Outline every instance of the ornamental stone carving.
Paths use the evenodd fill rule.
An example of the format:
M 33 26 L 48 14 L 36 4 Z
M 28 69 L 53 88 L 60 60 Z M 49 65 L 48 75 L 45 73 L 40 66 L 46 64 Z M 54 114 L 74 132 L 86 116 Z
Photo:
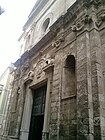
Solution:
M 25 78 L 24 77 L 24 81 L 25 83 L 33 81 L 34 75 L 34 71 L 29 71 L 29 72 Z
M 78 32 L 84 29 L 85 25 L 90 24 L 92 21 L 92 19 L 88 14 L 84 16 L 82 20 L 81 19 L 78 23 L 74 23 L 71 27 L 72 31 L 74 32 Z
M 34 65 L 34 67 L 36 74 L 37 79 L 39 79 L 41 76 L 42 72 L 44 72 L 43 69 L 47 66 L 53 64 L 54 64 L 54 59 L 50 57 L 52 56 L 47 55 L 44 55 L 37 63 L 37 64 Z
M 26 61 L 22 66 L 22 73 L 26 72 L 29 67 L 29 61 Z
M 100 6 L 98 5 L 102 3 L 103 5 L 105 2 L 104 0 L 84 0 L 84 4 L 87 8 L 88 7 L 92 4 L 96 5 L 94 6 Z
M 49 138 L 49 133 L 47 132 L 43 132 L 42 135 L 42 140 L 48 140 Z
M 34 22 L 31 26 L 30 30 L 33 31 L 33 30 L 36 26 L 36 22 Z
M 36 76 L 38 80 L 40 78 L 43 71 L 44 70 L 42 70 L 45 65 L 45 59 L 43 57 L 41 60 L 40 59 L 36 65 L 36 69 L 35 67 L 36 71 Z
M 77 23 L 79 24 L 75 25 L 77 24 L 73 24 L 73 26 L 71 28 L 73 32 L 81 31 L 84 27 L 84 24 Z
M 96 23 L 96 26 L 99 27 L 105 22 L 105 11 L 103 11 L 98 17 L 98 19 Z
M 20 73 L 20 68 L 17 68 L 14 72 L 14 79 L 15 79 L 19 77 L 21 72 Z
M 64 42 L 65 38 L 63 33 L 53 44 L 52 42 L 52 46 L 57 48 L 60 47 L 61 43 Z

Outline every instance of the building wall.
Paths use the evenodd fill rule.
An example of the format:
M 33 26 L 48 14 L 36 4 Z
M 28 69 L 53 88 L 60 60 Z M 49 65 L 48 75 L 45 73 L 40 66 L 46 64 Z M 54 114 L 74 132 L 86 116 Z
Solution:
M 0 80 L 0 84 L 3 85 L 2 91 L 0 95 L 0 139 L 3 132 L 5 122 L 6 118 L 7 110 L 9 102 L 11 91 L 11 83 L 13 79 L 13 77 L 11 73 L 13 69 L 12 67 L 8 67 L 5 72 L 1 75 Z
M 63 0 L 62 1 L 58 0 L 50 0 L 52 1 L 48 1 L 47 3 L 33 19 L 32 17 L 32 22 L 30 23 L 27 22 L 25 25 L 27 28 L 23 27 L 25 28 L 24 33 L 19 41 L 23 43 L 23 48 L 24 52 L 28 50 L 33 47 L 36 43 L 38 43 L 39 40 L 42 39 L 43 35 L 44 36 L 47 32 L 48 34 L 49 28 L 61 15 L 65 14 L 67 10 L 75 1 L 76 0 L 71 1 L 67 1 Z M 48 26 L 48 30 L 47 28 L 46 32 L 43 32 L 43 25 L 44 21 L 48 18 L 50 18 L 50 22 Z M 24 37 L 24 39 L 25 45 L 22 40 L 23 40 Z M 28 20 L 31 20 L 31 16 L 30 19 Z M 34 30 L 31 29 L 34 28 Z
M 11 98 L 8 111 L 4 134 L 1 140 L 10 140 L 12 139 L 27 140 L 30 132 L 30 127 L 31 115 L 33 100 L 33 90 L 34 90 L 46 84 L 47 84 L 46 99 L 45 106 L 44 121 L 42 135 L 42 140 L 104 140 L 105 138 L 105 112 L 104 114 L 105 97 L 104 93 L 105 89 L 105 82 L 104 65 L 105 61 L 104 56 L 105 50 L 104 46 L 105 46 L 104 40 L 105 24 L 105 3 L 102 1 L 89 1 L 77 0 L 67 11 L 64 15 L 59 18 L 50 28 L 46 35 L 32 48 L 28 51 L 23 54 L 20 59 L 16 61 L 15 65 L 17 68 L 15 72 L 14 79 L 14 84 Z

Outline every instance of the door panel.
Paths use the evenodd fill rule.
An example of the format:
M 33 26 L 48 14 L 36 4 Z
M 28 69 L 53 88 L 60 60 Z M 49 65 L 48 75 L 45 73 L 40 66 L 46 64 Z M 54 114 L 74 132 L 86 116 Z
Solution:
M 29 138 L 28 140 L 42 140 L 42 134 L 44 119 L 45 104 L 46 94 L 46 85 L 44 86 L 39 88 L 33 91 L 33 105 L 32 110 L 31 121 L 30 125 Z

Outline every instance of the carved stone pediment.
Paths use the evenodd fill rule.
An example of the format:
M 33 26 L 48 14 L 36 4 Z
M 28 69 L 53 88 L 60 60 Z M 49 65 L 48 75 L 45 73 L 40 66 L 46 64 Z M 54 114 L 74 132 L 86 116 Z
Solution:
M 54 66 L 54 61 L 56 61 L 52 58 L 48 58 L 47 60 L 46 58 L 46 62 L 45 60 L 46 64 L 44 68 L 43 66 L 43 71 L 46 72 L 47 72 L 53 68 Z
M 43 71 L 47 73 L 51 71 L 54 67 L 54 63 L 50 63 L 52 64 L 49 64 L 44 67 L 43 66 Z
M 32 82 L 34 77 L 34 71 L 29 71 L 29 72 L 25 78 L 24 77 L 24 81 L 25 83 Z
M 42 59 L 40 59 L 34 67 L 36 74 L 37 79 L 39 79 L 41 76 L 43 72 L 46 72 L 44 71 L 45 67 L 48 67 L 54 64 L 54 59 L 49 56 L 50 57 L 46 56 L 43 56 Z

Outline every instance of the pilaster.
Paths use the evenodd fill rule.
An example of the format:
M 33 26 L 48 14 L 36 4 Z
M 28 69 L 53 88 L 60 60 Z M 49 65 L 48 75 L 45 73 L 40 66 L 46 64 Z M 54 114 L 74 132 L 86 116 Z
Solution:
M 58 52 L 57 53 L 55 57 L 55 62 L 54 69 L 52 89 L 51 100 L 51 108 L 50 112 L 51 110 L 50 119 L 50 134 L 49 139 L 52 140 L 59 140 L 60 138 L 60 115 L 61 99 L 61 89 L 62 91 L 61 83 L 62 79 L 61 81 L 62 71 L 62 60 L 61 62 L 62 54 L 62 50 Z
M 92 97 L 92 93 L 91 76 L 91 71 L 90 54 L 89 37 L 89 33 L 87 29 L 83 34 L 78 36 L 76 41 L 77 47 L 77 65 L 76 63 L 77 71 L 77 139 L 80 140 L 82 139 L 87 140 L 93 140 L 93 112 Z
M 92 91 L 93 101 L 93 105 L 94 115 L 93 113 L 94 119 L 94 138 L 97 140 L 104 140 L 105 138 L 105 121 L 104 108 L 105 104 L 104 89 L 103 80 L 102 67 L 102 63 L 101 48 L 102 50 L 101 45 L 101 43 L 99 30 L 96 25 L 95 22 L 96 24 L 97 18 L 96 10 L 93 6 L 92 9 L 92 17 L 94 20 L 93 19 L 94 24 L 92 25 L 94 25 L 91 31 L 90 32 L 90 38 L 91 54 L 91 62 L 92 78 Z
M 52 91 L 52 87 L 53 73 L 53 65 L 49 65 L 46 67 L 44 67 L 44 71 L 46 72 L 48 78 L 47 85 L 46 101 L 45 106 L 45 111 L 44 120 L 43 131 L 42 136 L 42 140 L 49 140 L 49 130 L 50 116 L 50 111 L 51 103 L 50 99 L 51 101 L 50 97 L 51 99 L 50 94 L 52 94 L 51 89 Z
M 29 130 L 30 123 L 31 117 L 32 105 L 33 101 L 32 98 L 32 94 L 31 90 L 27 85 L 26 87 L 26 95 L 24 107 L 22 121 L 20 132 L 20 140 L 28 140 Z

